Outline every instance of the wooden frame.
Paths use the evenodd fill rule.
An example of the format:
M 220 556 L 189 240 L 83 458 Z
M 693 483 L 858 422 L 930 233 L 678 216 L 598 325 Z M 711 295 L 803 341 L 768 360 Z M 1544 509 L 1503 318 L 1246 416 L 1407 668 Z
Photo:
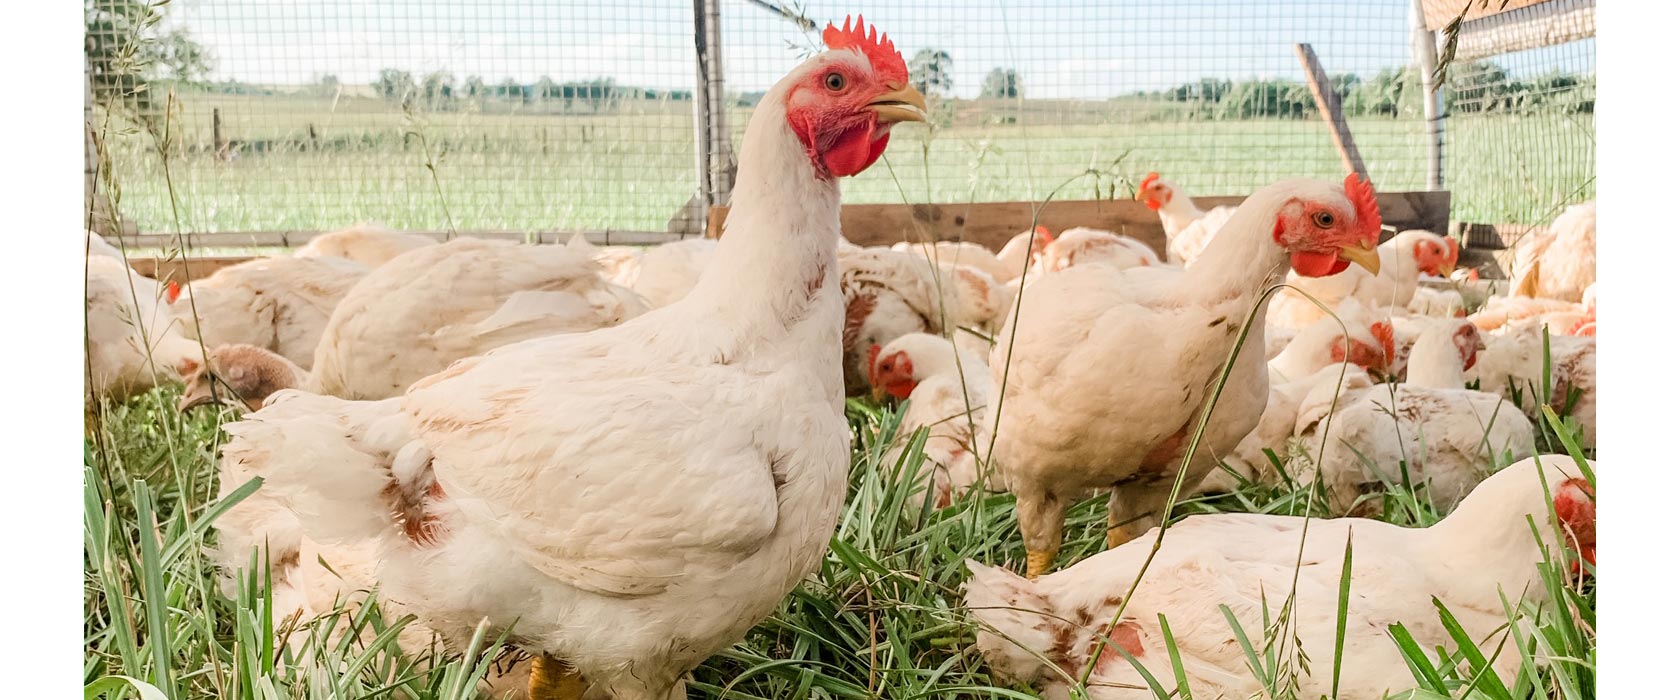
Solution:
M 842 204 L 842 229 L 848 239 L 861 246 L 882 246 L 904 241 L 937 240 L 965 240 L 996 250 L 1016 234 L 1034 227 L 1034 213 L 1042 202 L 990 202 L 967 204 Z M 1053 201 L 1039 210 L 1036 223 L 1057 232 L 1080 225 L 1107 230 L 1138 239 L 1164 253 L 1165 238 L 1159 216 L 1142 202 L 1130 200 Z M 1398 230 L 1425 229 L 1444 234 L 1448 231 L 1450 204 L 1449 191 L 1378 193 L 1377 199 L 1385 224 Z M 729 207 L 713 207 L 708 214 L 707 237 L 719 237 Z M 1196 204 L 1203 208 L 1239 204 L 1244 198 L 1239 196 L 1195 197 Z
M 1423 0 L 1421 4 L 1426 28 L 1433 30 L 1441 30 L 1459 17 L 1460 13 L 1464 12 L 1464 23 L 1539 4 L 1548 0 Z

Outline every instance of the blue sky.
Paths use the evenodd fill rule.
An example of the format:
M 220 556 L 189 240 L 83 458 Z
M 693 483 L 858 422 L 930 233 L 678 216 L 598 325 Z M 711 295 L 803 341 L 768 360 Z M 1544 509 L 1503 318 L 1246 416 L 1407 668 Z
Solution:
M 831 2 L 814 0 L 797 4 L 820 23 L 858 12 L 887 31 L 908 59 L 919 48 L 938 47 L 952 53 L 956 95 L 974 96 L 988 70 L 1001 65 L 1019 70 L 1030 98 L 1104 98 L 1137 90 L 1159 89 L 1203 77 L 1241 78 L 1301 75 L 1290 45 L 1309 41 L 1330 71 L 1363 73 L 1405 64 L 1409 58 L 1407 0 L 1142 0 L 1122 2 L 955 0 Z M 347 83 L 369 83 L 380 68 L 394 67 L 421 73 L 445 69 L 461 79 L 474 73 L 493 83 L 509 77 L 528 83 L 545 74 L 561 81 L 610 76 L 624 84 L 681 89 L 693 87 L 691 0 L 598 3 L 592 0 L 175 0 L 172 21 L 185 25 L 217 56 L 214 77 L 273 84 L 304 83 L 329 72 Z M 762 90 L 787 71 L 817 39 L 789 22 L 743 0 L 723 0 L 725 68 L 729 90 Z M 1545 63 L 1518 57 L 1517 67 Z

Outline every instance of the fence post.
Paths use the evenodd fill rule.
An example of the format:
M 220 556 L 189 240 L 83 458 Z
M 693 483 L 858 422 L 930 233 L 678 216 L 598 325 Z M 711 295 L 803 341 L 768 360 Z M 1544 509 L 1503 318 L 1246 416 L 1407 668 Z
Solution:
M 1412 47 L 1413 61 L 1418 65 L 1421 75 L 1424 126 L 1426 132 L 1424 169 L 1425 173 L 1425 190 L 1444 190 L 1444 107 L 1443 96 L 1433 83 L 1438 64 L 1436 33 L 1429 29 L 1421 5 L 1422 0 L 1413 0 L 1409 9 L 1412 26 Z

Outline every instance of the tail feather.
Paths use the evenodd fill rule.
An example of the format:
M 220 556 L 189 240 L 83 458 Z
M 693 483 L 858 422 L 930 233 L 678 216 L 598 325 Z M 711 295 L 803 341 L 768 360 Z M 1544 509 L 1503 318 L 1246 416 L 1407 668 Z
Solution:
M 1054 674 L 1045 662 L 1056 663 L 1060 640 L 1072 640 L 1074 630 L 1070 622 L 1055 617 L 1048 600 L 1036 590 L 1036 584 L 1001 567 L 992 567 L 969 559 L 967 564 L 973 576 L 965 586 L 965 603 L 972 617 L 980 623 L 976 645 L 993 670 L 1020 682 L 1033 683 Z
M 326 542 L 354 542 L 383 537 L 396 531 L 390 500 L 394 481 L 391 469 L 397 450 L 409 441 L 396 423 L 401 422 L 398 401 L 357 402 L 293 391 L 275 393 L 264 408 L 225 428 L 231 438 L 223 450 L 223 474 L 239 472 L 265 479 L 259 493 L 290 510 L 310 538 Z

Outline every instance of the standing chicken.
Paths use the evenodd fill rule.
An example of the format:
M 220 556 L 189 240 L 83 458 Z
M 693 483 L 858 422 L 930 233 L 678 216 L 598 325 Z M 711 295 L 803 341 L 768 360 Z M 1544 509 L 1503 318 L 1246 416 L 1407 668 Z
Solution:
M 1551 455 L 1513 464 L 1478 486 L 1453 513 L 1429 528 L 1413 529 L 1361 518 L 1323 520 L 1245 513 L 1194 515 L 1170 527 L 1151 562 L 1152 537 L 1098 554 L 1064 571 L 1033 581 L 972 561 L 965 603 L 981 625 L 977 645 L 994 673 L 1043 687 L 1043 697 L 1069 698 L 1068 677 L 1078 678 L 1097 656 L 1084 696 L 1096 700 L 1159 699 L 1148 683 L 1172 683 L 1180 668 L 1187 692 L 1173 697 L 1218 698 L 1271 697 L 1237 641 L 1241 634 L 1270 659 L 1272 638 L 1280 639 L 1277 655 L 1299 663 L 1291 696 L 1384 698 L 1417 684 L 1408 660 L 1390 637 L 1392 626 L 1401 624 L 1422 649 L 1458 648 L 1436 605 L 1448 609 L 1492 665 L 1502 687 L 1514 682 L 1524 659 L 1506 633 L 1511 607 L 1541 601 L 1548 591 L 1536 562 L 1557 557 L 1596 560 L 1596 509 L 1592 485 L 1569 456 Z M 1339 605 L 1344 554 L 1352 547 L 1347 606 Z M 1126 603 L 1120 622 L 1103 638 L 1122 601 Z M 1285 598 L 1289 625 L 1275 629 Z M 1174 644 L 1169 647 L 1160 619 L 1171 628 Z M 1146 681 L 1136 666 L 1146 669 L 1155 680 Z M 1127 593 L 1142 571 L 1136 593 Z
M 1519 243 L 1512 269 L 1513 295 L 1551 298 L 1572 302 L 1580 302 L 1585 289 L 1596 281 L 1596 200 L 1569 207 L 1552 223 L 1547 231 L 1532 233 Z
M 1136 198 L 1160 215 L 1167 240 L 1167 262 L 1188 266 L 1194 262 L 1236 211 L 1235 207 L 1221 206 L 1205 212 L 1197 207 L 1190 197 L 1179 192 L 1176 186 L 1161 178 L 1158 173 L 1150 172 L 1139 185 Z
M 893 44 L 860 22 L 823 31 L 829 50 L 808 60 L 768 91 L 746 127 L 733 202 L 714 261 L 687 298 L 610 329 L 533 339 L 463 361 L 417 383 L 401 399 L 373 404 L 284 391 L 246 420 L 232 425 L 223 465 L 250 470 L 283 495 L 311 538 L 377 541 L 384 557 L 377 575 L 384 592 L 454 644 L 465 643 L 481 620 L 534 654 L 533 699 L 675 700 L 685 696 L 682 674 L 741 637 L 816 567 L 830 539 L 844 498 L 850 434 L 844 415 L 838 351 L 842 316 L 838 256 L 840 178 L 860 173 L 881 155 L 894 122 L 923 120 L 924 103 Z
M 1028 551 L 1028 575 L 1046 572 L 1060 548 L 1064 515 L 1070 501 L 1094 488 L 1110 488 L 1108 542 L 1114 546 L 1142 532 L 1163 506 L 1193 431 L 1252 307 L 1288 267 L 1311 277 L 1337 273 L 1353 261 L 1376 268 L 1375 244 L 1381 222 L 1370 184 L 1350 175 L 1342 187 L 1310 180 L 1286 180 L 1250 195 L 1193 268 L 1142 267 L 1119 271 L 1104 265 L 1078 266 L 1046 277 L 1023 290 L 1018 320 L 1006 327 L 990 359 L 1000 410 L 991 460 L 1017 497 L 1017 512 Z M 1236 365 L 1214 409 L 1185 481 L 1193 486 L 1257 423 L 1268 397 L 1263 334 L 1265 315 L 1262 309 L 1236 357 Z
M 356 283 L 369 273 L 366 267 L 340 257 L 276 257 L 256 259 L 223 268 L 184 287 L 172 287 L 169 295 L 170 309 L 181 321 L 184 332 L 211 348 L 232 344 L 248 344 L 274 351 L 305 370 L 312 366 L 314 352 L 336 306 Z
M 437 244 L 437 240 L 425 235 L 393 231 L 377 225 L 364 223 L 340 230 L 318 235 L 293 254 L 299 257 L 336 257 L 350 260 L 369 268 L 376 268 L 409 251 Z
M 887 395 L 909 402 L 883 465 L 895 466 L 915 430 L 929 429 L 923 450 L 926 457 L 916 481 L 930 485 L 926 496 L 938 507 L 948 506 L 981 479 L 974 441 L 977 426 L 985 420 L 984 407 L 993 390 L 984 360 L 963 351 L 949 339 L 917 332 L 898 338 L 884 347 L 872 348 L 869 380 L 877 401 Z

